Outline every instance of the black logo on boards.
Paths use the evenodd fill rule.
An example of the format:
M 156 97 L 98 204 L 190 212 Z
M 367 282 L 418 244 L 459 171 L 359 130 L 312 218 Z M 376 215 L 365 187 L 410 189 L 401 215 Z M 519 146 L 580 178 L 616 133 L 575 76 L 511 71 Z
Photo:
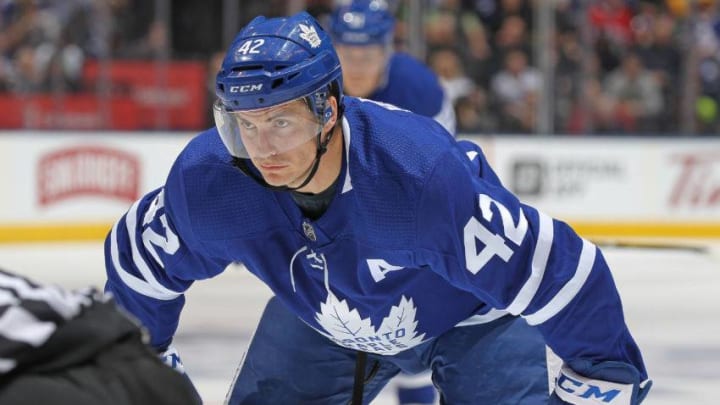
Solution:
M 527 159 L 515 161 L 512 166 L 511 187 L 514 193 L 520 196 L 538 196 L 542 194 L 544 190 L 544 183 L 547 178 L 547 169 L 543 163 L 536 160 Z
M 512 164 L 511 168 L 510 189 L 521 198 L 527 197 L 556 196 L 562 197 L 579 196 L 583 195 L 591 188 L 601 184 L 608 186 L 621 182 L 625 177 L 626 170 L 619 160 L 611 158 L 581 159 L 577 158 L 556 158 L 544 160 L 534 157 L 525 157 L 516 159 Z

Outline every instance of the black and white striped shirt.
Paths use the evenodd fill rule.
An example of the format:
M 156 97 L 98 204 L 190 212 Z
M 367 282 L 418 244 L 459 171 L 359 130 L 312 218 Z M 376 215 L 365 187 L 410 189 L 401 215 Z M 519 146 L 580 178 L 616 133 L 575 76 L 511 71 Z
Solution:
M 33 361 L 33 352 L 47 342 L 50 338 L 63 324 L 81 314 L 84 309 L 91 306 L 93 302 L 102 301 L 101 296 L 96 290 L 92 289 L 77 292 L 64 290 L 55 286 L 42 286 L 22 277 L 7 272 L 0 269 L 0 376 L 9 373 L 21 364 Z

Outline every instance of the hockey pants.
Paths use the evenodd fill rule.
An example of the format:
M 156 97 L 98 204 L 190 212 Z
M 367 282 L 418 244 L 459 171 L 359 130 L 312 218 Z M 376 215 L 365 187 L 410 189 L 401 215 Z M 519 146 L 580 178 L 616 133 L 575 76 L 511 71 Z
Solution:
M 548 400 L 548 383 L 545 345 L 540 333 L 520 318 L 507 316 L 489 323 L 455 328 L 436 338 L 392 356 L 369 354 L 365 374 L 364 403 L 370 403 L 392 377 L 401 371 L 415 373 L 428 369 L 432 370 L 432 379 L 441 396 L 441 403 L 455 405 L 546 404 Z M 337 345 L 308 326 L 288 310 L 277 298 L 273 297 L 267 305 L 228 395 L 229 405 L 270 404 L 331 404 L 346 405 L 350 401 L 353 387 L 356 352 Z

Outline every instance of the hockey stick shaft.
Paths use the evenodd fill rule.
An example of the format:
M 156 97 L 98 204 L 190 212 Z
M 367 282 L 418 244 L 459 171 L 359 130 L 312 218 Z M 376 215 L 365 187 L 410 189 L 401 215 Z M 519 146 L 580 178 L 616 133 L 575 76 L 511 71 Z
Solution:
M 650 242 L 628 241 L 606 240 L 590 240 L 596 245 L 602 247 L 624 248 L 633 249 L 646 249 L 669 250 L 690 252 L 702 254 L 706 254 L 710 252 L 710 247 L 702 245 L 665 242 Z
M 367 353 L 358 350 L 356 359 L 354 379 L 353 390 L 351 404 L 354 405 L 363 405 L 363 396 L 365 381 L 365 372 L 367 357 Z

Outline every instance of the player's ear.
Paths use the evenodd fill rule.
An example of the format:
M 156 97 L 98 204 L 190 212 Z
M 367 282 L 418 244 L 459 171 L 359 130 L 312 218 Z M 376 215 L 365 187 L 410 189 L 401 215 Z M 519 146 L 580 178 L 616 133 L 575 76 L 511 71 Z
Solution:
M 329 96 L 326 103 L 326 107 L 323 113 L 323 118 L 324 122 L 323 129 L 323 133 L 332 130 L 337 120 L 337 114 L 338 110 L 337 99 L 333 96 Z

